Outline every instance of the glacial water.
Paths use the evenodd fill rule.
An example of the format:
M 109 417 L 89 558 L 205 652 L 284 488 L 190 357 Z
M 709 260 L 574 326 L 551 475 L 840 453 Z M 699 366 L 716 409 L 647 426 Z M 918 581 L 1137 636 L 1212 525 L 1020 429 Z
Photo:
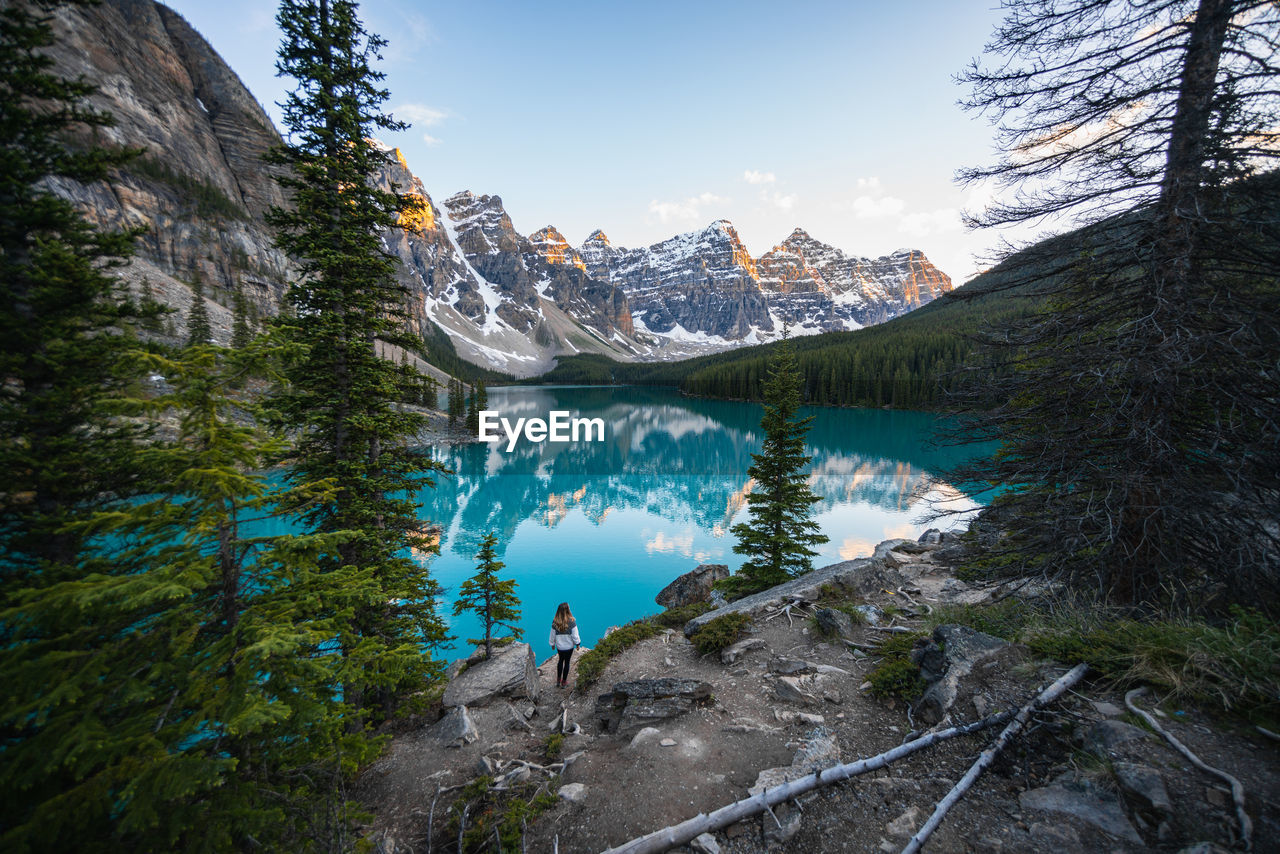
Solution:
M 686 398 L 674 390 L 633 387 L 512 387 L 489 389 L 489 408 L 510 419 L 548 416 L 551 410 L 567 410 L 577 417 L 604 419 L 606 428 L 603 442 L 533 443 L 521 439 L 510 453 L 506 442 L 436 447 L 427 452 L 455 472 L 417 493 L 423 521 L 441 526 L 440 554 L 416 556 L 447 589 L 442 611 L 450 614 L 457 587 L 473 573 L 479 541 L 489 530 L 497 533 L 504 577 L 517 579 L 522 608 L 521 626 L 541 660 L 550 652 L 546 636 L 557 603 L 568 600 L 577 618 L 584 644 L 590 646 L 610 627 L 660 610 L 653 597 L 674 578 L 701 563 L 724 563 L 734 571 L 744 559 L 733 552 L 732 525 L 745 519 L 751 455 L 761 447 L 760 405 Z M 950 486 L 930 479 L 976 451 L 933 446 L 930 437 L 938 416 L 923 412 L 816 408 L 807 441 L 812 455 L 810 485 L 821 498 L 814 516 L 829 539 L 813 562 L 815 566 L 869 555 L 877 542 L 894 537 L 914 537 L 939 522 L 924 522 L 933 500 L 948 500 L 951 507 L 974 508 L 978 503 Z M 480 631 L 477 619 L 449 616 L 458 645 L 447 657 L 467 652 L 462 642 Z

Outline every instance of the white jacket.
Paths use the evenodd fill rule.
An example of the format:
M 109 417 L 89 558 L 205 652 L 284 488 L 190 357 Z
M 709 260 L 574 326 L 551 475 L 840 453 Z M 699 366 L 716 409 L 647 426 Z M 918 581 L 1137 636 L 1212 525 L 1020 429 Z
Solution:
M 549 642 L 556 650 L 560 651 L 573 649 L 581 644 L 578 628 L 576 622 L 572 625 L 569 633 L 559 634 L 555 631 L 554 627 L 550 630 Z

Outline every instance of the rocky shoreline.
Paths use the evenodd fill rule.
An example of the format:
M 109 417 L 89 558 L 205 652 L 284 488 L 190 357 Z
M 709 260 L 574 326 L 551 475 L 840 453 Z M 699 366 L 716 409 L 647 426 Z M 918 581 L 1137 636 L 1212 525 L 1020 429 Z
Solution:
M 600 851 L 832 765 L 884 752 L 939 727 L 971 722 L 1022 704 L 1067 668 L 1035 659 L 1026 648 L 946 622 L 925 633 L 924 614 L 951 603 L 976 604 L 1001 593 L 998 587 L 974 587 L 954 577 L 955 539 L 931 531 L 918 540 L 887 540 L 868 558 L 842 562 L 713 610 L 626 648 L 609 662 L 590 692 L 555 688 L 552 661 L 538 665 L 528 644 L 510 644 L 491 662 L 458 665 L 437 709 L 395 736 L 385 757 L 362 776 L 355 794 L 377 817 L 365 836 L 385 854 L 455 849 L 463 810 L 473 831 L 503 797 L 519 796 L 538 806 L 513 825 L 526 851 Z M 929 841 L 926 851 L 1060 852 L 1080 850 L 1216 852 L 1232 840 L 1233 813 L 1226 787 L 1198 772 L 1124 711 L 1124 698 L 1094 686 L 1069 696 L 1037 717 L 1025 736 L 990 768 Z M 994 735 L 978 733 L 931 747 L 874 774 L 820 789 L 694 840 L 686 850 L 743 854 L 767 851 L 898 851 Z M 1280 838 L 1276 749 L 1262 738 L 1227 730 L 1197 710 L 1186 708 L 1165 722 L 1182 741 L 1244 781 L 1255 826 L 1255 851 L 1276 851 Z M 885 641 L 908 633 L 910 654 L 924 681 L 913 702 L 875 696 L 868 677 L 887 655 Z M 747 615 L 744 638 L 715 654 L 701 654 L 689 638 L 710 621 L 728 614 Z M 717 569 L 702 567 L 672 586 L 685 592 L 669 604 L 704 595 Z

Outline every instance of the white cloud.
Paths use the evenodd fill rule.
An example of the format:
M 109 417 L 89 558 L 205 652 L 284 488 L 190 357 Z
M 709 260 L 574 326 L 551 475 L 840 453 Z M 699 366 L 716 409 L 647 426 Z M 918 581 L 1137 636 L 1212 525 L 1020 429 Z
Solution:
M 883 196 L 861 195 L 840 206 L 845 209 L 853 212 L 858 219 L 879 219 L 900 216 L 905 207 L 905 201 L 892 196 Z
M 899 223 L 899 231 L 915 237 L 920 237 L 943 232 L 958 231 L 962 229 L 962 222 L 959 210 L 955 208 L 942 208 L 927 212 L 910 213 L 903 215 Z
M 755 185 L 762 184 L 771 184 L 777 181 L 774 173 L 770 172 L 764 172 L 753 170 L 746 170 L 743 175 L 743 178 L 747 183 Z
M 648 207 L 649 212 L 658 216 L 659 220 L 664 223 L 676 220 L 699 220 L 703 215 L 701 211 L 704 207 L 715 204 L 725 204 L 728 200 L 708 192 L 704 192 L 698 196 L 688 198 L 683 201 L 663 202 L 652 200 Z
M 881 183 L 879 177 L 873 177 L 863 178 L 861 177 L 856 180 L 856 189 L 865 190 L 878 193 L 881 189 Z
M 441 140 L 429 134 L 423 134 L 422 139 L 425 144 L 429 146 L 435 146 L 440 144 Z
M 419 127 L 429 127 L 437 125 L 449 116 L 448 112 L 417 103 L 400 104 L 392 109 L 391 113 L 399 120 L 408 122 Z
M 790 211 L 794 206 L 798 198 L 797 194 L 789 194 L 785 195 L 777 193 L 774 193 L 769 201 L 778 209 L 785 212 Z

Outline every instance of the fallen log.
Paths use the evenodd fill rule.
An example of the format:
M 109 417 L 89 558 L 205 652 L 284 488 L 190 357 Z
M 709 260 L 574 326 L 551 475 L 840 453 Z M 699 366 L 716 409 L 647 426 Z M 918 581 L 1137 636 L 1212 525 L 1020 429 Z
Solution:
M 815 771 L 799 779 L 784 783 L 720 808 L 708 814 L 700 814 L 679 824 L 666 827 L 607 850 L 604 854 L 655 854 L 689 842 L 703 833 L 713 832 L 748 817 L 769 811 L 777 804 L 792 800 L 808 791 L 882 768 L 897 760 L 943 741 L 1001 724 L 1010 719 L 1014 713 L 1007 711 L 971 723 L 936 732 L 872 757 Z
M 1134 699 L 1147 691 L 1145 687 L 1131 689 L 1125 696 L 1125 703 L 1129 710 L 1140 716 L 1143 720 L 1200 770 L 1218 777 L 1228 783 L 1231 789 L 1243 845 L 1245 851 L 1251 850 L 1252 840 L 1252 821 L 1245 811 L 1243 785 L 1235 777 L 1228 773 L 1208 765 L 1174 736 L 1163 728 L 1153 717 L 1134 703 Z
M 1054 701 L 1082 679 L 1088 668 L 1086 664 L 1082 663 L 1077 665 L 1026 704 L 987 749 L 983 751 L 964 776 L 937 805 L 933 813 L 902 850 L 902 854 L 916 854 L 952 808 L 1013 737 L 1017 735 L 1037 709 Z

